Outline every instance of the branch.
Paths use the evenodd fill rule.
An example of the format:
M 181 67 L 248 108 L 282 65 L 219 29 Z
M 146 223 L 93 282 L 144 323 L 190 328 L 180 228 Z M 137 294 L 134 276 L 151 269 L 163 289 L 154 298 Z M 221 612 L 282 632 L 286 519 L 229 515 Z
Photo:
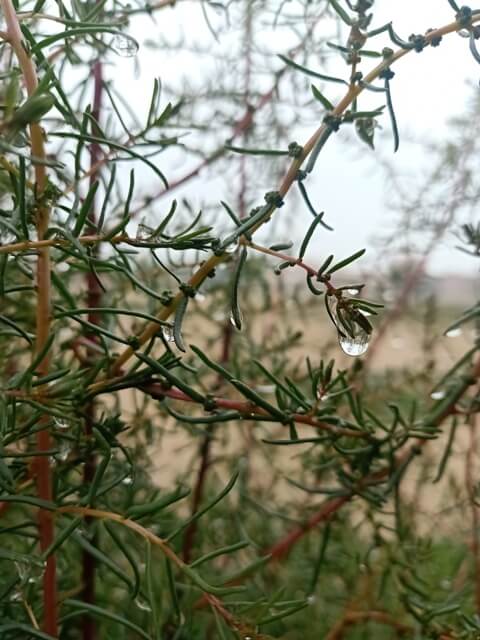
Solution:
M 399 49 L 393 55 L 376 66 L 370 73 L 366 75 L 362 84 L 350 85 L 346 93 L 330 114 L 334 117 L 340 117 L 364 90 L 364 87 L 374 82 L 383 71 L 412 51 L 414 49 Z M 324 122 L 305 144 L 299 157 L 293 160 L 278 189 L 278 196 L 283 199 L 297 178 L 298 172 L 306 159 L 311 153 L 320 139 L 327 133 L 329 125 Z M 212 255 L 189 280 L 188 284 L 195 289 L 201 286 L 207 275 L 219 265 L 229 259 L 228 255 Z M 439 29 L 427 32 L 425 36 L 425 41 L 428 45 L 435 39 L 451 33 L 457 32 L 462 27 L 455 21 Z M 183 292 L 179 292 L 168 306 L 163 307 L 158 314 L 158 319 L 166 320 L 173 314 L 184 297 Z M 121 368 L 133 355 L 135 351 L 132 347 L 127 347 L 117 358 L 112 365 L 110 375 L 115 375 Z M 139 348 L 148 342 L 157 332 L 157 327 L 156 323 L 149 323 L 138 336 Z M 278 203 L 270 203 L 261 220 L 249 230 L 250 235 L 270 220 L 278 207 Z M 102 381 L 91 386 L 90 391 L 96 391 L 108 382 Z M 473 22 L 480 22 L 480 15 L 472 17 Z
M 35 353 L 40 353 L 46 344 L 50 333 L 50 308 L 51 300 L 50 255 L 48 246 L 39 250 L 37 262 L 37 283 L 36 336 Z M 9 42 L 17 57 L 23 75 L 28 96 L 32 97 L 38 87 L 38 80 L 34 64 L 28 54 L 12 0 L 1 0 L 6 23 Z M 47 560 L 43 583 L 44 621 L 43 627 L 45 632 L 53 636 L 57 636 L 56 559 L 52 553 Z M 49 207 L 42 198 L 47 184 L 47 178 L 45 164 L 35 162 L 34 167 L 36 187 L 37 209 L 36 227 L 38 239 L 42 241 L 48 228 L 50 213 Z M 48 501 L 52 500 L 52 476 L 48 455 L 39 455 L 35 460 L 34 466 L 35 470 L 38 496 L 42 499 Z M 54 524 L 53 515 L 47 511 L 39 510 L 38 520 L 40 547 L 43 552 L 52 544 L 54 537 Z M 32 155 L 42 160 L 46 159 L 42 129 L 38 121 L 29 124 Z M 37 446 L 39 451 L 49 451 L 51 447 L 51 438 L 48 430 L 49 416 L 44 414 L 39 422 L 45 427 L 37 433 Z M 48 374 L 50 357 L 47 353 L 37 367 L 39 375 L 44 376 Z

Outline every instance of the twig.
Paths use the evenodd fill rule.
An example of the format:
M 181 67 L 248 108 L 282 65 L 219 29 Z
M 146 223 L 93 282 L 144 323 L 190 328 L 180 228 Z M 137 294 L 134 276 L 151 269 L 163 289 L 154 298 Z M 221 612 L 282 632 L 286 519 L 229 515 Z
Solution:
M 50 329 L 50 307 L 51 291 L 50 268 L 50 254 L 48 246 L 39 250 L 37 262 L 37 284 L 36 338 L 35 353 L 41 352 L 48 340 Z M 38 85 L 38 80 L 34 64 L 28 54 L 12 0 L 1 0 L 6 23 L 9 42 L 17 57 L 23 75 L 28 96 L 33 96 Z M 53 636 L 57 636 L 56 558 L 52 553 L 47 560 L 43 581 L 44 620 L 43 625 L 44 631 Z M 37 205 L 36 226 L 38 239 L 42 241 L 49 225 L 50 209 L 43 196 L 47 183 L 46 165 L 36 162 L 34 166 Z M 52 501 L 52 481 L 50 464 L 48 455 L 39 455 L 34 464 L 38 495 L 42 500 Z M 38 519 L 40 547 L 43 553 L 54 540 L 54 522 L 52 513 L 39 509 Z M 46 158 L 42 129 L 38 121 L 29 124 L 32 155 L 42 159 Z M 39 451 L 48 451 L 51 447 L 51 438 L 48 430 L 49 416 L 44 415 L 39 422 L 46 427 L 37 433 L 37 447 Z M 50 357 L 47 353 L 37 367 L 38 374 L 44 376 L 48 374 Z

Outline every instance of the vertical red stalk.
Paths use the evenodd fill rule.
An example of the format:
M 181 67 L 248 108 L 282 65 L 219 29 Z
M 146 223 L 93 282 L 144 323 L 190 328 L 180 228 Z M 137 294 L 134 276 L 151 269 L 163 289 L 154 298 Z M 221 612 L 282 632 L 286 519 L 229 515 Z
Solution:
M 51 301 L 50 250 L 48 246 L 38 250 L 36 270 L 36 290 L 37 296 L 35 353 L 42 351 L 49 337 Z M 38 79 L 34 64 L 27 51 L 14 6 L 11 0 L 1 0 L 1 5 L 4 13 L 7 30 L 8 41 L 15 53 L 21 69 L 28 96 L 31 97 L 37 89 Z M 43 628 L 46 633 L 55 637 L 57 632 L 56 556 L 52 554 L 47 559 L 45 572 L 43 578 L 43 601 L 44 613 Z M 34 165 L 35 181 L 35 194 L 37 209 L 35 222 L 38 240 L 43 240 L 49 225 L 50 213 L 49 204 L 43 198 L 47 182 L 46 166 L 38 162 Z M 48 455 L 39 455 L 33 462 L 37 493 L 42 500 L 52 501 L 52 473 Z M 43 553 L 54 541 L 54 517 L 51 511 L 39 510 L 38 523 L 40 549 Z M 30 135 L 30 143 L 32 155 L 42 159 L 46 158 L 44 143 L 44 134 L 39 122 L 33 122 L 29 125 Z M 51 439 L 48 427 L 50 420 L 49 415 L 43 415 L 39 422 L 43 428 L 37 434 L 37 447 L 40 454 L 51 449 Z M 41 377 L 49 372 L 50 358 L 48 353 L 38 365 L 37 370 Z
M 83 590 L 82 597 L 84 601 L 90 604 L 95 604 L 95 585 L 96 563 L 95 559 L 88 551 L 84 550 L 82 562 L 82 576 Z M 94 93 L 92 111 L 92 115 L 95 121 L 99 123 L 103 90 L 103 72 L 101 60 L 97 59 L 93 65 Z M 86 276 L 87 294 L 87 308 L 92 309 L 99 307 L 101 303 L 101 287 L 93 272 L 89 271 Z M 91 440 L 95 418 L 95 401 L 91 399 L 85 409 L 85 433 L 87 442 Z M 96 467 L 96 455 L 92 452 L 85 457 L 83 478 L 85 486 L 89 485 L 94 478 Z M 96 627 L 94 619 L 86 613 L 83 619 L 82 628 L 83 640 L 96 640 Z M 98 144 L 93 143 L 90 148 L 90 167 L 96 167 L 100 157 L 101 151 Z M 98 312 L 91 310 L 88 315 L 88 321 L 94 325 L 98 325 L 100 320 Z M 93 204 L 89 216 L 89 220 L 94 226 L 96 223 L 95 203 Z M 98 177 L 98 169 L 90 174 L 90 188 Z M 86 336 L 93 342 L 97 340 L 95 333 L 91 332 Z M 86 527 L 91 526 L 91 519 L 86 518 Z M 97 250 L 95 244 L 92 248 L 92 252 L 96 254 Z M 88 360 L 89 362 L 93 354 L 89 354 Z

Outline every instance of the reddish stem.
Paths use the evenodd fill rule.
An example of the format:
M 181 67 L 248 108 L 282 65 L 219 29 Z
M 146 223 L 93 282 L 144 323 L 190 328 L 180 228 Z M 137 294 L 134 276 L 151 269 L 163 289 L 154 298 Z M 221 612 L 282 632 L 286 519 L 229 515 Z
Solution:
M 82 561 L 82 574 L 83 590 L 82 597 L 85 602 L 91 604 L 95 604 L 95 588 L 96 560 L 88 551 L 84 549 Z M 92 115 L 96 123 L 100 121 L 103 87 L 103 73 L 101 60 L 97 60 L 93 65 L 94 93 Z M 99 282 L 91 269 L 86 275 L 87 295 L 87 308 L 100 308 L 102 291 Z M 91 441 L 95 419 L 95 401 L 92 397 L 85 409 L 85 432 L 87 443 Z M 94 452 L 89 452 L 85 459 L 83 478 L 85 486 L 89 486 L 93 480 L 96 469 L 96 457 Z M 95 620 L 87 614 L 83 617 L 82 626 L 83 640 L 96 640 L 96 629 Z M 97 143 L 93 143 L 90 148 L 90 166 L 95 167 L 102 153 L 101 148 Z M 100 325 L 100 315 L 94 311 L 90 311 L 88 315 L 88 321 L 94 325 Z M 88 217 L 94 229 L 96 222 L 94 203 Z M 92 172 L 90 176 L 90 188 L 94 184 L 98 177 L 99 170 Z M 97 337 L 94 332 L 89 332 L 86 337 L 93 342 L 97 342 Z M 85 518 L 86 527 L 92 526 L 91 518 Z M 98 247 L 93 245 L 91 253 L 98 254 Z M 93 359 L 94 355 L 91 351 L 87 357 L 88 362 Z

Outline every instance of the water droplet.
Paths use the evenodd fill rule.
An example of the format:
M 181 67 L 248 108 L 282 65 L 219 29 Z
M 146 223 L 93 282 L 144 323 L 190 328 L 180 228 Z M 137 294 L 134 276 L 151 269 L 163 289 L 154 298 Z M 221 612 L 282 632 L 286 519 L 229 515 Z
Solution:
M 21 584 L 25 584 L 27 581 L 30 575 L 30 567 L 29 563 L 21 561 L 15 561 L 15 565 Z
M 269 394 L 270 393 L 274 393 L 276 388 L 275 385 L 259 385 L 255 387 L 255 391 L 259 393 Z
M 14 233 L 7 228 L 4 228 L 0 229 L 0 245 L 7 245 L 15 243 L 17 239 Z
M 169 325 L 163 325 L 162 328 L 162 332 L 164 339 L 168 342 L 174 342 L 173 326 Z
M 243 318 L 241 313 L 238 315 L 240 316 L 239 319 L 241 324 L 242 325 L 238 326 L 234 315 L 233 312 L 230 315 L 230 322 L 233 327 L 240 331 L 241 330 L 241 326 L 243 326 Z
M 234 254 L 237 250 L 239 245 L 238 246 L 238 241 L 235 241 L 231 243 L 224 248 L 224 252 L 229 255 L 230 255 Z
M 70 453 L 72 449 L 71 444 L 69 440 L 63 440 L 59 443 L 57 452 L 55 455 L 56 460 L 60 462 L 64 462 L 67 460 Z
M 53 422 L 54 422 L 55 429 L 56 428 L 63 431 L 67 430 L 71 427 L 71 423 L 68 421 L 64 419 L 54 418 Z
M 131 486 L 133 483 L 133 477 L 129 475 L 122 479 L 122 484 L 126 486 Z
M 310 605 L 314 604 L 316 600 L 316 596 L 313 594 L 312 594 L 307 597 L 307 603 Z
M 144 217 L 138 225 L 136 233 L 136 241 L 144 241 L 150 239 L 154 231 L 151 227 L 146 224 L 146 220 Z
M 446 392 L 443 390 L 438 390 L 433 392 L 432 392 L 430 396 L 433 400 L 440 400 L 446 397 Z
M 148 612 L 152 611 L 149 602 L 140 596 L 137 596 L 134 601 L 137 607 L 142 610 Z
M 350 288 L 346 290 L 349 295 L 354 296 L 358 295 L 360 293 L 360 289 L 358 288 Z
M 132 57 L 136 55 L 138 51 L 139 46 L 135 39 L 130 36 L 123 34 L 117 34 L 114 38 L 112 43 L 112 47 L 115 52 L 119 55 L 123 57 Z
M 344 353 L 350 356 L 355 357 L 363 355 L 367 351 L 369 344 L 371 335 L 359 326 L 355 324 L 354 327 L 354 332 L 355 336 L 353 337 L 346 335 L 342 336 L 339 332 L 338 337 L 339 343 Z
M 22 592 L 18 590 L 14 590 L 10 595 L 9 598 L 10 602 L 15 603 L 21 602 L 23 598 Z
M 463 333 L 461 328 L 457 327 L 446 332 L 445 335 L 446 337 L 451 338 L 455 338 L 461 336 L 462 334 Z
M 30 575 L 28 579 L 28 584 L 33 584 L 37 583 L 42 579 L 46 569 L 46 562 L 41 562 L 39 563 L 32 563 L 30 566 Z

